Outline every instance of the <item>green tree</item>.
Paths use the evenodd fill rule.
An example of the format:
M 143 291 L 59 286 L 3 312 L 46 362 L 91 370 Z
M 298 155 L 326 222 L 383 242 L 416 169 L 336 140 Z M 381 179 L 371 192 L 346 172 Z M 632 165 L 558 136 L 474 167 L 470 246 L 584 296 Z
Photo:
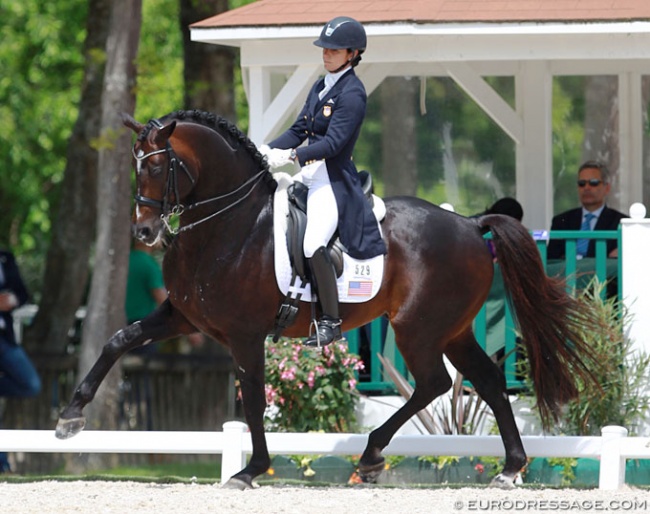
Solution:
M 86 35 L 83 51 L 85 66 L 77 119 L 68 143 L 67 156 L 64 177 L 60 185 L 60 199 L 57 216 L 53 223 L 51 240 L 47 254 L 43 281 L 44 285 L 38 312 L 33 324 L 25 331 L 25 346 L 52 352 L 63 352 L 67 344 L 69 331 L 74 323 L 76 310 L 82 302 L 89 275 L 89 259 L 95 232 L 97 188 L 97 152 L 93 145 L 99 135 L 101 116 L 101 99 L 103 87 L 110 6 L 110 0 L 90 0 L 88 4 Z
M 52 216 L 58 197 L 66 160 L 66 151 L 77 114 L 76 103 L 79 97 L 79 88 L 83 80 L 83 30 L 87 12 L 87 0 L 71 0 L 67 2 L 41 2 L 17 0 L 3 0 L 0 12 L 3 21 L 0 25 L 0 116 L 0 163 L 3 179 L 0 184 L 0 225 L 4 228 L 0 233 L 0 244 L 12 246 L 18 256 L 31 290 L 37 290 L 38 277 L 43 255 L 48 247 Z
M 206 18 L 227 11 L 229 7 L 229 0 L 181 0 L 180 26 L 183 38 L 184 62 L 184 107 L 214 112 L 236 123 L 234 84 L 234 68 L 237 52 L 233 48 L 219 45 L 191 42 L 189 25 Z

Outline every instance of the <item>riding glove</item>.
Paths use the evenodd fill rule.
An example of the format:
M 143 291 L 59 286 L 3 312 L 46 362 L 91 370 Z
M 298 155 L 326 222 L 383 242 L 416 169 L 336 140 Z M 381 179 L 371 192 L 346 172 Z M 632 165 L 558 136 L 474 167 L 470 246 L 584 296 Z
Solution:
M 292 164 L 294 162 L 291 156 L 291 149 L 285 149 L 272 148 L 267 155 L 267 160 L 270 167 L 275 168 L 281 167 L 288 164 Z

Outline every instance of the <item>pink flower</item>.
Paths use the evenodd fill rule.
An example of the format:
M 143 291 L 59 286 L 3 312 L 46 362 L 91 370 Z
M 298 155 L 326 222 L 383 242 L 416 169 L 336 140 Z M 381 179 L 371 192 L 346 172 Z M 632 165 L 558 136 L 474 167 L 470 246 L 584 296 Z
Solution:
M 266 401 L 267 405 L 273 405 L 277 396 L 277 392 L 275 388 L 274 389 L 272 385 L 266 384 L 265 387 L 265 391 Z
M 313 370 L 309 372 L 307 379 L 307 384 L 311 390 L 314 386 L 315 382 L 315 373 Z
M 357 381 L 355 379 L 351 379 L 348 381 L 348 385 L 350 389 L 354 389 L 356 385 Z
M 297 368 L 293 367 L 286 370 L 281 373 L 280 378 L 282 380 L 294 380 L 296 377 L 296 369 Z
M 473 468 L 480 474 L 482 474 L 484 471 L 484 465 L 480 463 L 479 463 Z

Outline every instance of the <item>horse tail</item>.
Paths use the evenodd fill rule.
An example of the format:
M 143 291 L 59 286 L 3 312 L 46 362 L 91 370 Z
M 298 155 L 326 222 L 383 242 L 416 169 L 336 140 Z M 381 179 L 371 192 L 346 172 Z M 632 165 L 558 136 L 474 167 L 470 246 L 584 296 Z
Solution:
M 529 363 L 530 375 L 537 398 L 537 405 L 543 426 L 549 429 L 552 419 L 558 421 L 562 405 L 578 396 L 578 379 L 588 382 L 596 380 L 590 370 L 594 363 L 588 346 L 582 338 L 586 327 L 594 327 L 600 324 L 589 307 L 567 293 L 564 280 L 547 276 L 536 244 L 526 229 L 513 218 L 501 215 L 484 215 L 477 220 L 482 231 L 491 230 L 497 259 L 501 269 L 507 297 L 526 350 Z

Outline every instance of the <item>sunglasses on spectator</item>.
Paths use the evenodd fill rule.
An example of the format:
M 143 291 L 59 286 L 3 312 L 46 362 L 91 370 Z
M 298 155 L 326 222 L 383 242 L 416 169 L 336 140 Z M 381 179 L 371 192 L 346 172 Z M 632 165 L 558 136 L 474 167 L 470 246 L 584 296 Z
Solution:
M 599 179 L 591 179 L 587 180 L 583 179 L 581 179 L 577 181 L 578 188 L 579 187 L 584 187 L 588 184 L 592 187 L 596 187 L 600 185 L 603 181 Z

